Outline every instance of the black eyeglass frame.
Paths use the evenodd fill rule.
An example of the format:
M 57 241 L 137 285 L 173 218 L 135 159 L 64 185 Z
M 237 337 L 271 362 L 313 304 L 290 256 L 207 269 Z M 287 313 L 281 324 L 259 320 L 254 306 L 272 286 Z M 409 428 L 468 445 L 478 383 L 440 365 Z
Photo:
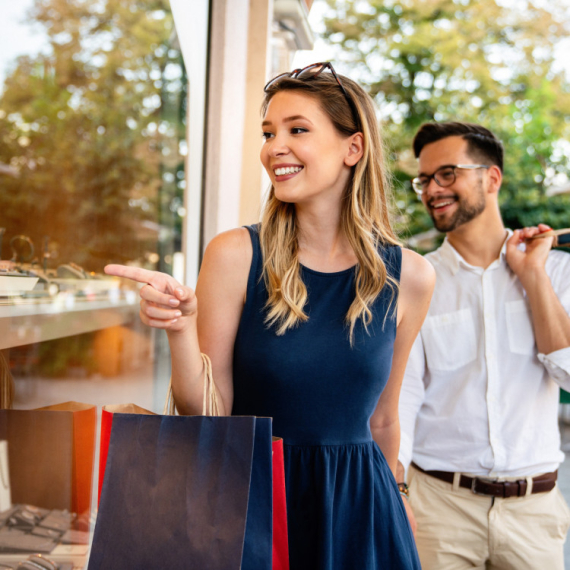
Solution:
M 456 169 L 473 170 L 484 168 L 485 169 L 489 169 L 491 165 L 473 164 L 459 164 L 455 165 L 443 165 L 437 169 L 432 175 L 424 175 L 412 179 L 411 184 L 413 189 L 418 196 L 422 196 L 432 179 L 433 179 L 439 187 L 448 187 L 455 183 L 457 175 L 455 171 Z M 446 169 L 451 169 L 453 173 L 453 180 L 443 182 L 437 179 L 437 174 Z
M 316 78 L 324 71 L 328 69 L 334 77 L 350 107 L 357 125 L 360 125 L 359 116 L 354 102 L 342 84 L 341 80 L 336 73 L 331 62 L 320 62 L 311 64 L 303 68 L 298 68 L 290 72 L 286 72 L 279 75 L 268 81 L 264 88 L 264 92 L 268 92 L 269 88 L 273 85 L 277 83 L 282 79 L 287 78 L 299 79 L 305 81 L 309 81 Z M 305 77 L 302 77 L 303 74 L 320 67 L 321 68 Z

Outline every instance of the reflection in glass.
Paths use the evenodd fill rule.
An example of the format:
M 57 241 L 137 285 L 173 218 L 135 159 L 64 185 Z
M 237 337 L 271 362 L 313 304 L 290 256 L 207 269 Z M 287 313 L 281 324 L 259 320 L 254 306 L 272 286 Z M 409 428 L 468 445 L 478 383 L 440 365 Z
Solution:
M 5 77 L 0 96 L 0 183 L 0 227 L 6 228 L 1 259 L 25 258 L 7 246 L 14 236 L 25 235 L 35 244 L 34 256 L 26 262 L 40 264 L 46 259 L 48 269 L 73 262 L 88 271 L 99 271 L 110 261 L 141 264 L 168 271 L 174 251 L 179 250 L 181 210 L 184 181 L 183 155 L 186 89 L 187 82 L 168 1 L 124 2 L 116 1 L 61 2 L 37 0 L 28 11 L 29 24 L 42 25 L 49 43 L 37 55 L 22 55 L 13 61 L 0 61 Z
M 20 545 L 34 543 L 32 550 L 60 560 L 62 544 L 71 545 L 84 555 L 94 502 L 89 496 L 97 488 L 92 467 L 97 461 L 95 440 L 101 405 L 129 402 L 158 411 L 165 394 L 169 367 L 164 335 L 149 330 L 138 319 L 138 290 L 102 274 L 105 263 L 129 263 L 170 273 L 180 250 L 185 180 L 187 79 L 168 0 L 21 0 L 6 11 L 11 15 L 0 24 L 0 35 L 14 18 L 27 33 L 11 33 L 10 50 L 0 49 L 0 408 L 15 408 L 0 411 L 0 440 L 8 441 L 5 454 L 0 453 L 0 467 L 10 468 L 14 504 L 8 509 L 0 494 L 0 529 L 13 534 L 0 536 L 0 563 L 14 554 L 14 536 L 20 535 Z M 37 413 L 30 410 L 74 401 L 73 418 L 89 409 L 89 434 L 82 442 L 47 435 L 70 410 L 57 407 Z M 42 476 L 24 468 L 50 441 L 59 452 L 45 455 L 44 481 L 66 481 L 41 487 Z M 46 425 L 38 431 L 31 428 L 28 419 L 41 417 Z M 77 494 L 78 475 L 81 471 L 81 493 Z M 82 460 L 79 450 L 89 451 Z

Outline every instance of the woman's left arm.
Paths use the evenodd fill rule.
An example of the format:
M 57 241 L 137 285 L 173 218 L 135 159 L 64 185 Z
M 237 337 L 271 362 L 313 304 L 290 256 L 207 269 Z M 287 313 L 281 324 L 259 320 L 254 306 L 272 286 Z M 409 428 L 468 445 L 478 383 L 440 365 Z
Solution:
M 407 249 L 402 249 L 402 263 L 397 310 L 397 329 L 391 371 L 387 384 L 380 397 L 370 423 L 373 438 L 381 449 L 395 477 L 400 439 L 400 430 L 398 414 L 398 404 L 401 385 L 410 351 L 427 313 L 435 284 L 435 271 L 429 262 L 419 255 Z

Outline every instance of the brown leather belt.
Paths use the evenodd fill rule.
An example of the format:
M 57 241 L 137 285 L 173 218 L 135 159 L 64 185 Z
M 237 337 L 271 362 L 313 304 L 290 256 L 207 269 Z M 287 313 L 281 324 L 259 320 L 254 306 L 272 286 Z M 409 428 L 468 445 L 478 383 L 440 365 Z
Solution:
M 504 498 L 517 497 L 526 496 L 527 484 L 526 478 L 514 481 L 494 481 L 484 478 L 461 475 L 458 486 L 469 489 L 476 494 Z M 533 494 L 551 491 L 555 486 L 557 478 L 557 471 L 537 476 L 532 479 L 532 488 L 531 493 Z M 438 471 L 427 471 L 412 462 L 412 465 L 419 471 L 428 475 L 452 484 L 454 477 L 454 472 Z

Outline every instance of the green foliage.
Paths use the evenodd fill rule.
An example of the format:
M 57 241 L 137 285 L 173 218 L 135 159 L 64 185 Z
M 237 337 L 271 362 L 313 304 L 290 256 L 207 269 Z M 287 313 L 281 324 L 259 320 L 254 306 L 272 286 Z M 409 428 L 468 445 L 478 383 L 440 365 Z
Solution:
M 89 270 L 100 270 L 106 262 L 144 261 L 149 252 L 157 252 L 157 240 L 172 242 L 174 233 L 161 237 L 149 222 L 168 228 L 180 228 L 180 218 L 171 206 L 176 200 L 181 203 L 183 188 L 176 174 L 184 165 L 177 145 L 185 137 L 183 117 L 186 80 L 168 0 L 36 0 L 30 14 L 30 21 L 44 26 L 50 45 L 38 56 L 18 58 L 7 78 L 0 97 L 0 163 L 8 164 L 18 171 L 18 177 L 0 175 L 0 226 L 7 227 L 6 238 L 19 234 L 30 235 L 39 251 L 45 235 L 49 236 L 51 255 L 56 264 L 74 261 Z
M 495 132 L 505 144 L 505 175 L 500 197 L 506 224 L 516 227 L 544 222 L 556 227 L 569 227 L 568 207 L 570 200 L 568 196 L 547 197 L 547 186 L 570 176 L 570 132 L 570 85 L 563 73 L 554 71 L 554 50 L 557 41 L 567 36 L 570 25 L 570 8 L 559 0 L 539 4 L 522 0 L 512 7 L 496 0 L 328 0 L 329 7 L 325 21 L 324 38 L 338 49 L 337 58 L 353 70 L 352 76 L 366 86 L 377 102 L 383 119 L 385 136 L 392 153 L 392 168 L 399 212 L 398 225 L 405 233 L 417 234 L 431 228 L 431 222 L 409 186 L 409 180 L 416 174 L 416 163 L 411 151 L 411 141 L 419 126 L 426 121 L 460 120 L 483 124 Z

